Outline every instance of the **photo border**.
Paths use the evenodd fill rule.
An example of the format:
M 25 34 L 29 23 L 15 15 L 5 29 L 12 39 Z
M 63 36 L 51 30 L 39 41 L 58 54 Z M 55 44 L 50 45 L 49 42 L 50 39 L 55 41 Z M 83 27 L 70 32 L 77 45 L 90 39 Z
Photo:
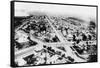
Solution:
M 11 26 L 10 29 L 10 66 L 13 67 L 28 67 L 39 66 L 43 66 L 54 65 L 58 65 L 71 64 L 75 64 L 88 63 L 96 63 L 94 62 L 81 62 L 69 63 L 65 63 L 51 64 L 42 64 L 38 65 L 26 66 L 15 66 L 14 59 L 15 61 L 15 57 L 14 52 L 15 54 L 14 49 L 14 45 L 13 47 L 14 43 L 14 22 L 13 24 L 14 20 L 14 12 L 15 14 L 14 8 L 15 4 L 13 3 L 17 2 L 28 3 L 32 3 L 45 4 L 51 4 L 60 5 L 64 5 L 77 6 L 90 7 L 96 7 L 96 18 L 97 28 L 96 33 L 97 31 L 97 42 L 96 40 L 97 46 L 97 61 L 95 62 L 98 62 L 98 5 L 91 5 L 77 4 L 69 4 L 65 3 L 67 4 L 63 3 L 56 3 L 48 2 L 44 2 L 30 1 L 10 1 L 10 12 L 11 16 L 10 14 L 11 18 L 10 16 L 11 21 L 10 26 Z

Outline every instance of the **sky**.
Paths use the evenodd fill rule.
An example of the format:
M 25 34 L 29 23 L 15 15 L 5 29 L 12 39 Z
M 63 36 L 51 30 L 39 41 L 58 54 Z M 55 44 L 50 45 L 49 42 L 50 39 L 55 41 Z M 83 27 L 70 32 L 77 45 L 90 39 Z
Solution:
M 48 4 L 34 3 L 19 2 L 15 2 L 15 16 L 27 16 L 31 13 L 36 14 L 40 13 L 39 12 L 48 14 L 53 15 L 66 15 L 64 16 L 69 15 L 81 17 L 94 17 L 95 19 L 96 15 L 96 7 L 92 7 L 82 6 L 66 5 L 62 5 L 52 4 Z

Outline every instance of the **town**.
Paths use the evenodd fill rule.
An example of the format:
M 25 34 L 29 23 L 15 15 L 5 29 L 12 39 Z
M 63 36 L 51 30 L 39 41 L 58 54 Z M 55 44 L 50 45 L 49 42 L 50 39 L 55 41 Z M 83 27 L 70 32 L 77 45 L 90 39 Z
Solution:
M 15 24 L 21 22 L 21 24 L 19 24 L 16 26 L 15 27 L 14 43 L 15 57 L 15 62 L 16 66 L 31 66 L 36 65 L 61 64 L 73 63 L 90 62 L 96 62 L 97 60 L 97 27 L 96 29 L 97 25 L 96 22 L 93 20 L 88 21 L 88 22 L 84 20 L 80 19 L 76 17 L 61 17 L 45 15 L 30 15 L 23 19 L 19 20 L 16 17 L 15 20 Z

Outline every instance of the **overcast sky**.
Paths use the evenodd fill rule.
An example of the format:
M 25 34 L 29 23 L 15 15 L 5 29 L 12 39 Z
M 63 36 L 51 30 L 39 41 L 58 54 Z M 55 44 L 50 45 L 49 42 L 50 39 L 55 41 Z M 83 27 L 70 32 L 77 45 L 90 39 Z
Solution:
M 90 17 L 94 17 L 95 19 L 96 15 L 96 7 L 92 7 L 80 6 L 64 5 L 59 5 L 55 4 L 57 5 L 53 4 L 48 4 L 34 3 L 19 2 L 15 2 L 15 16 L 27 16 L 30 14 L 28 13 L 36 12 L 40 12 L 53 14 L 58 15 L 71 15 L 76 16 L 74 15 L 79 16 Z

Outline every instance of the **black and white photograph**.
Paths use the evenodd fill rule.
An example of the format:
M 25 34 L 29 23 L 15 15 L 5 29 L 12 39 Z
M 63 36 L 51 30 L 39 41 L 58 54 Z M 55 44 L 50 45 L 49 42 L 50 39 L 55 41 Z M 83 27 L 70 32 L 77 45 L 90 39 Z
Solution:
M 98 29 L 97 14 L 97 6 L 93 5 L 89 5 L 67 4 L 54 3 L 38 2 L 30 2 L 12 1 L 11 3 L 14 5 L 11 5 L 12 9 L 11 14 L 12 14 L 11 23 L 12 30 L 11 35 L 12 33 L 11 40 L 11 62 L 13 66 L 18 67 L 36 66 L 47 65 L 51 65 L 68 64 L 87 63 L 97 62 L 98 60 L 98 43 L 97 45 L 98 37 L 97 39 L 98 34 L 97 27 Z

